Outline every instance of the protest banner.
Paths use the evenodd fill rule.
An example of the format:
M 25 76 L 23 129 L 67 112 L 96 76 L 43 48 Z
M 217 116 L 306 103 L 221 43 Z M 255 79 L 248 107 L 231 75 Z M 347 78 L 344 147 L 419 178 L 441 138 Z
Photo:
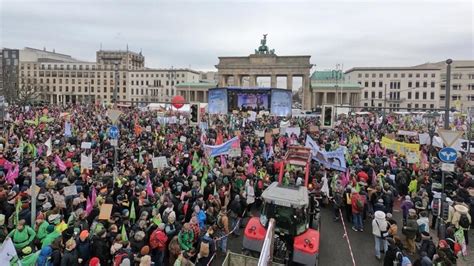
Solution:
M 255 130 L 255 135 L 258 137 L 264 137 L 265 133 L 265 131 L 263 130 Z
M 419 156 L 420 144 L 408 143 L 396 141 L 392 139 L 390 139 L 386 137 L 382 137 L 382 139 L 380 143 L 382 147 L 392 150 L 396 152 L 401 155 L 406 155 L 407 152 L 410 151 L 417 153 Z
M 400 135 L 408 136 L 412 136 L 414 137 L 418 136 L 418 133 L 414 131 L 408 131 L 402 130 L 398 130 L 397 134 Z
M 240 157 L 241 155 L 241 149 L 239 148 L 231 148 L 229 151 L 228 157 L 229 156 L 231 158 Z
M 156 157 L 152 158 L 152 163 L 154 168 L 156 168 L 160 169 L 168 167 L 168 165 L 167 160 L 165 156 L 159 156 L 161 157 Z
M 6 239 L 5 240 L 0 247 L 0 264 L 3 265 L 13 265 L 12 260 L 17 257 L 18 257 L 15 247 L 11 238 L 10 237 Z
M 248 113 L 249 115 L 248 120 L 251 121 L 256 121 L 256 117 L 257 113 L 253 111 L 249 111 Z
M 77 195 L 77 189 L 76 185 L 72 185 L 64 187 L 64 194 L 66 197 L 69 196 Z
M 84 169 L 92 169 L 92 154 L 91 154 L 88 156 L 84 154 L 81 154 L 81 170 Z
M 91 149 L 91 147 L 92 143 L 90 142 L 82 142 L 81 145 L 81 149 Z
M 109 220 L 111 215 L 113 206 L 112 204 L 107 204 L 105 203 L 101 205 L 100 211 L 98 219 L 101 220 Z
M 346 148 L 345 146 L 342 146 L 337 149 L 333 151 L 328 151 L 322 150 L 316 142 L 307 134 L 305 146 L 311 149 L 312 159 L 317 161 L 323 165 L 324 167 L 334 169 L 340 171 L 346 171 L 347 166 L 345 158 Z
M 287 134 L 288 136 L 292 136 L 290 135 L 294 134 L 299 137 L 299 136 L 301 132 L 300 127 L 288 127 L 283 130 L 281 130 L 280 134 L 282 135 Z

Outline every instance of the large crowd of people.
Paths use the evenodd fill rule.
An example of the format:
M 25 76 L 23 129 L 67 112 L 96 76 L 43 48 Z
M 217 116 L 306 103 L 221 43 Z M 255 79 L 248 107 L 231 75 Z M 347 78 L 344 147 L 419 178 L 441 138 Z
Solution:
M 217 253 L 227 251 L 227 239 L 232 234 L 239 234 L 240 221 L 246 216 L 257 215 L 261 204 L 260 196 L 268 183 L 277 179 L 283 158 L 290 145 L 305 145 L 309 136 L 324 150 L 332 151 L 345 146 L 346 172 L 313 160 L 310 173 L 311 182 L 334 210 L 334 220 L 344 219 L 352 224 L 352 231 L 363 231 L 365 223 L 371 224 L 375 243 L 374 255 L 386 265 L 411 265 L 455 265 L 458 258 L 466 254 L 474 206 L 474 169 L 468 155 L 457 159 L 455 173 L 448 177 L 446 183 L 452 186 L 447 192 L 448 216 L 442 214 L 441 194 L 438 186 L 440 173 L 436 152 L 430 145 L 422 145 L 416 163 L 408 163 L 406 152 L 392 150 L 381 144 L 383 136 L 406 143 L 418 143 L 415 136 L 397 135 L 398 130 L 428 132 L 420 117 L 415 115 L 404 116 L 388 115 L 384 118 L 371 114 L 339 116 L 332 129 L 322 129 L 317 117 L 279 118 L 263 114 L 251 119 L 246 113 L 236 112 L 230 115 L 202 115 L 202 123 L 191 125 L 186 114 L 166 113 L 167 118 L 157 116 L 156 112 L 124 108 L 117 121 L 112 121 L 110 107 L 75 105 L 71 106 L 24 107 L 12 106 L 7 109 L 0 152 L 0 242 L 11 240 L 17 255 L 11 258 L 11 265 L 144 265 L 209 265 Z M 224 143 L 237 135 L 238 141 L 232 145 L 237 155 L 210 156 L 208 147 Z M 302 173 L 288 168 L 284 183 L 298 184 Z M 119 128 L 117 140 L 111 137 L 110 128 L 113 123 Z M 394 209 L 402 209 L 403 222 L 393 218 Z M 280 134 L 282 127 L 300 128 L 290 134 Z M 32 194 L 36 199 L 36 218 L 32 218 Z M 452 119 L 455 126 L 465 125 L 464 117 Z M 441 230 L 445 237 L 440 238 L 429 229 Z M 430 158 L 433 162 L 431 174 L 428 167 Z

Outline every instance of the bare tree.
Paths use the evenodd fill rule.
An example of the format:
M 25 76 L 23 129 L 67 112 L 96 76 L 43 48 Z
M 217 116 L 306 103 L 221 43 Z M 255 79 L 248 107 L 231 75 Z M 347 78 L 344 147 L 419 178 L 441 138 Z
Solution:
M 19 105 L 26 105 L 31 103 L 39 98 L 43 90 L 43 88 L 35 84 L 25 84 L 19 89 L 18 94 L 18 96 L 17 101 Z

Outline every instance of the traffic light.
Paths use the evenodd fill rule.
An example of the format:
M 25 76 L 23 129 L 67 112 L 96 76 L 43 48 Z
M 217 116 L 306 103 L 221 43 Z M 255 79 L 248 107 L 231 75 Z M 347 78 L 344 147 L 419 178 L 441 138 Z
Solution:
M 195 124 L 194 125 L 198 124 L 199 120 L 200 120 L 199 107 L 199 103 L 193 103 L 190 105 L 191 115 L 190 120 L 191 124 Z
M 322 127 L 328 128 L 332 128 L 333 126 L 333 113 L 334 109 L 333 106 L 325 106 L 323 107 L 322 118 Z

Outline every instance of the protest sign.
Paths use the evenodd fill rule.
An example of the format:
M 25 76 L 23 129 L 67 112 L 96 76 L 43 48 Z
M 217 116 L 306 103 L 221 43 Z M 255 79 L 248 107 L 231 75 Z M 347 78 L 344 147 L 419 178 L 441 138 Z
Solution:
M 147 131 L 145 132 L 151 132 L 151 126 L 146 126 L 145 130 Z
M 113 206 L 112 204 L 107 204 L 105 203 L 101 205 L 99 216 L 99 220 L 109 220 L 111 215 Z
M 272 142 L 272 133 L 265 133 L 265 143 L 267 144 L 271 144 Z
M 91 149 L 91 147 L 92 143 L 90 142 L 82 142 L 81 145 L 81 149 Z
M 414 131 L 408 131 L 402 130 L 398 130 L 397 134 L 400 135 L 410 136 L 414 136 L 414 137 L 418 136 L 418 133 Z
M 249 115 L 248 120 L 251 121 L 256 121 L 256 117 L 257 113 L 253 111 L 249 111 L 248 113 Z
M 417 153 L 408 151 L 406 154 L 407 163 L 411 164 L 418 163 L 419 161 L 419 157 Z
M 255 130 L 255 135 L 258 137 L 264 137 L 265 133 L 265 131 L 263 130 Z
M 286 128 L 284 129 L 286 130 L 281 130 L 280 134 L 282 135 L 287 134 L 288 136 L 292 136 L 290 135 L 294 134 L 299 137 L 299 136 L 301 132 L 300 127 L 288 127 Z
M 160 169 L 168 167 L 168 165 L 167 160 L 165 156 L 159 156 L 161 157 L 156 157 L 152 158 L 153 167 L 156 168 Z
M 15 247 L 13 243 L 12 238 L 7 238 L 2 244 L 0 247 L 0 261 L 1 265 L 13 265 L 11 260 L 18 256 Z
M 66 196 L 70 196 L 77 195 L 77 189 L 76 185 L 69 185 L 71 186 L 64 187 L 64 195 Z
M 92 169 L 92 154 L 91 154 L 88 156 L 84 154 L 81 154 L 81 169 Z
M 185 143 L 187 139 L 185 136 L 181 136 L 180 138 L 180 142 L 181 142 Z
M 228 156 L 231 158 L 240 157 L 241 155 L 241 149 L 239 148 L 235 149 L 237 148 L 233 148 L 229 150 L 229 152 Z
M 65 210 L 66 206 L 65 199 L 64 195 L 58 194 L 60 193 L 56 193 L 54 194 L 53 195 L 53 199 L 56 206 L 56 207 L 60 208 L 64 208 Z

